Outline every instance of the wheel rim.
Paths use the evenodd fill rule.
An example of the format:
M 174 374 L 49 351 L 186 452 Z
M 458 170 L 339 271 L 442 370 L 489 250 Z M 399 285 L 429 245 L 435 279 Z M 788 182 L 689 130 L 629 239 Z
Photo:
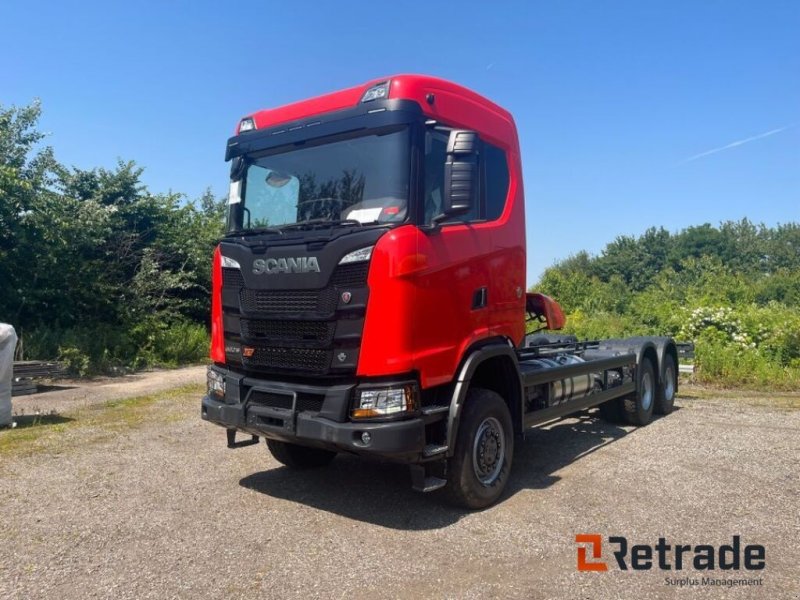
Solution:
M 648 371 L 643 374 L 642 381 L 641 402 L 641 406 L 644 411 L 648 411 L 650 409 L 653 399 L 653 389 L 652 374 Z
M 473 447 L 473 465 L 476 476 L 481 483 L 486 486 L 493 484 L 499 476 L 503 466 L 505 455 L 505 437 L 503 429 L 497 418 L 488 417 L 480 423 L 475 435 Z
M 665 379 L 664 396 L 667 401 L 671 401 L 673 399 L 675 392 L 675 383 L 674 372 L 671 367 L 668 367 L 665 372 Z

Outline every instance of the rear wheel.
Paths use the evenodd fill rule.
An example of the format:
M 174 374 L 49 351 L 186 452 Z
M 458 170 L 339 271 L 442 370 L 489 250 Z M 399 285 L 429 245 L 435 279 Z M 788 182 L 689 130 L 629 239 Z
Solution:
M 508 407 L 501 396 L 491 390 L 472 388 L 467 393 L 457 436 L 454 455 L 448 462 L 446 493 L 452 503 L 468 509 L 479 509 L 487 507 L 497 501 L 504 489 L 508 479 L 513 457 L 513 431 L 511 418 Z
M 673 411 L 675 396 L 677 388 L 677 370 L 674 358 L 668 354 L 664 358 L 664 365 L 663 376 L 657 388 L 655 411 L 658 414 L 668 415 Z
M 638 379 L 637 392 L 633 395 L 623 399 L 622 406 L 625 419 L 629 424 L 641 426 L 648 424 L 652 418 L 654 408 L 657 383 L 652 362 L 648 359 L 643 359 L 637 370 Z
M 285 466 L 295 469 L 305 469 L 326 466 L 331 462 L 336 455 L 336 452 L 315 448 L 307 447 L 271 439 L 267 439 L 267 445 L 269 450 L 274 458 Z

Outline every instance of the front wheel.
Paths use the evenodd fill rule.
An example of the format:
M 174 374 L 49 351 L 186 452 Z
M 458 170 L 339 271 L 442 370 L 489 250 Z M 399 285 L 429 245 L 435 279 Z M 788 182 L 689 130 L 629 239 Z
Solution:
M 336 455 L 336 452 L 303 446 L 271 439 L 266 440 L 269 451 L 276 460 L 284 465 L 293 469 L 305 469 L 326 466 L 331 462 Z
M 513 429 L 509 409 L 502 397 L 493 391 L 479 388 L 473 388 L 468 391 L 457 436 L 454 455 L 448 462 L 446 492 L 452 504 L 469 509 L 479 509 L 487 507 L 497 501 L 504 489 L 508 479 L 513 457 Z

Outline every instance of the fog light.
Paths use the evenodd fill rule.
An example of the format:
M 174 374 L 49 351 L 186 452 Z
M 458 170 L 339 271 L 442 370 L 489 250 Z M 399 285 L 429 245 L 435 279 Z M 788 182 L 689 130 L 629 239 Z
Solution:
M 398 415 L 416 410 L 418 404 L 416 386 L 412 384 L 407 384 L 402 386 L 383 388 L 365 389 L 357 390 L 356 400 L 352 412 L 352 418 L 366 418 Z
M 225 395 L 225 379 L 224 375 L 212 369 L 207 369 L 207 392 L 209 396 L 222 400 Z
M 364 445 L 369 445 L 371 442 L 371 434 L 367 432 L 363 432 L 361 436 L 361 440 Z

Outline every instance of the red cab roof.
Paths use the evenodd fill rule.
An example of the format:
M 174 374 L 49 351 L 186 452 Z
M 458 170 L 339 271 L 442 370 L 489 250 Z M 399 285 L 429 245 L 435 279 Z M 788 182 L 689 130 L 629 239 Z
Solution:
M 379 78 L 357 86 L 275 108 L 258 111 L 248 116 L 253 117 L 257 129 L 269 128 L 284 123 L 310 118 L 324 113 L 356 107 L 367 89 L 385 81 L 391 81 L 388 99 L 406 99 L 416 101 L 422 108 L 425 115 L 451 126 L 476 130 L 483 137 L 503 146 L 517 148 L 516 128 L 510 113 L 486 98 L 460 85 L 438 78 L 420 75 L 397 75 L 389 77 Z M 432 104 L 428 99 L 430 94 L 433 99 Z

